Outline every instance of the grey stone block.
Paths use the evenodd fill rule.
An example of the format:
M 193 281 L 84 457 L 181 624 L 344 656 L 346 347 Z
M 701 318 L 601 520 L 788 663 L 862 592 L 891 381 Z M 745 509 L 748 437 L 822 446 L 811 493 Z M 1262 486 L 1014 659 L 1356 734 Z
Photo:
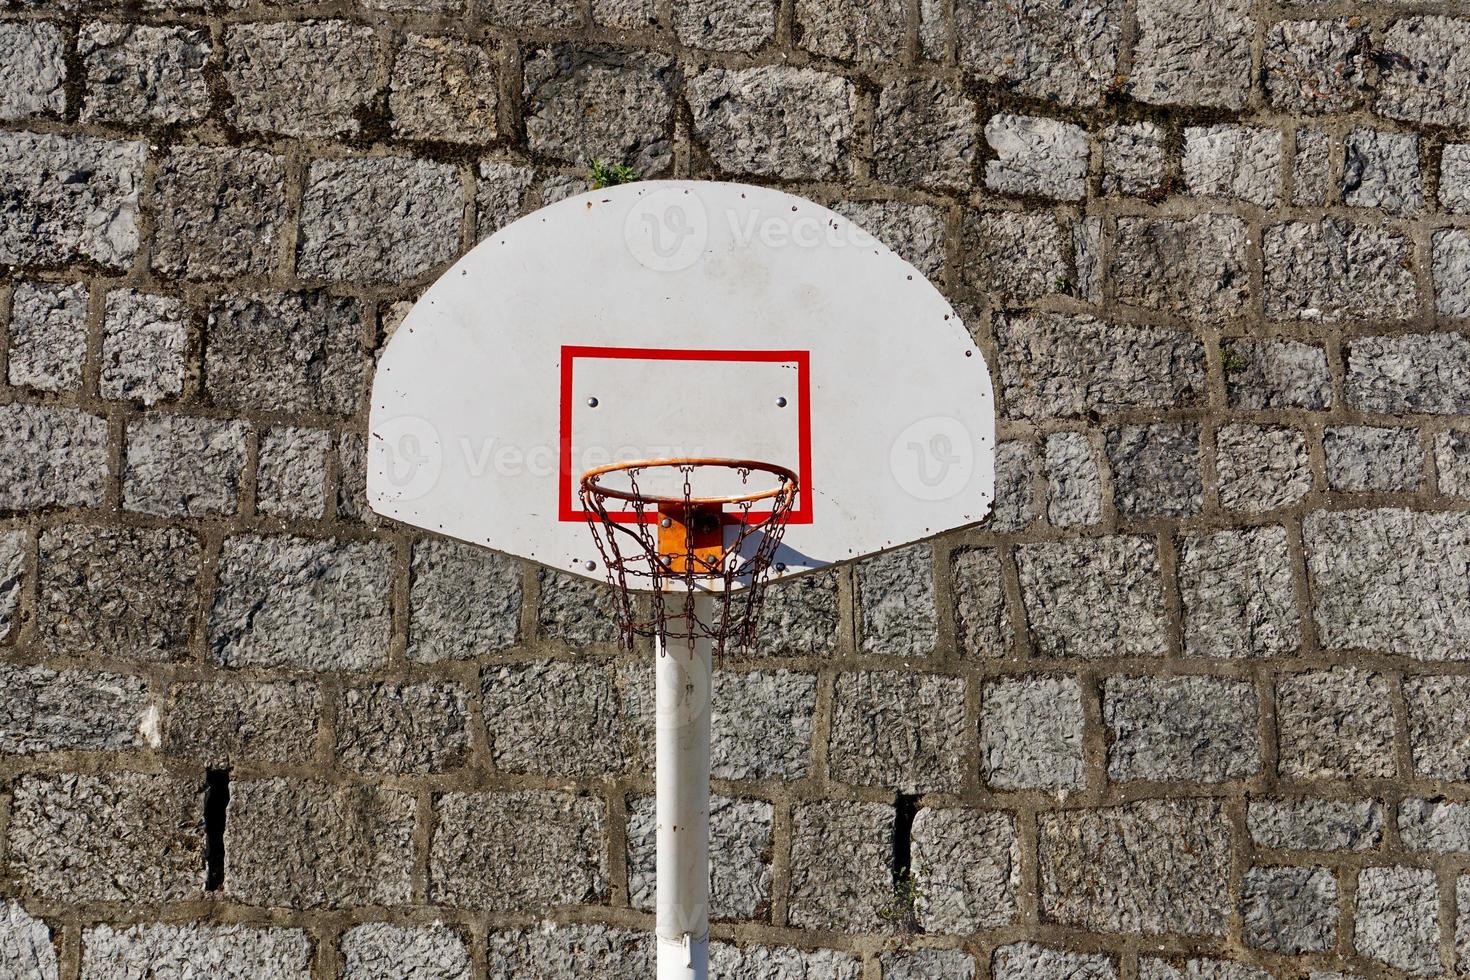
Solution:
M 296 681 L 243 681 L 231 678 L 173 684 L 164 705 L 163 746 L 168 753 L 221 769 L 238 763 L 303 764 L 316 757 L 321 698 L 316 684 Z
M 131 262 L 139 244 L 138 201 L 147 149 L 146 143 L 110 140 L 86 136 L 0 132 L 0 186 L 6 187 L 6 206 L 0 213 L 0 263 L 57 266 L 79 261 L 92 261 L 106 267 L 124 267 Z
M 56 751 L 104 751 L 146 748 L 149 742 L 147 731 L 156 730 L 157 708 L 150 699 L 146 682 L 131 675 L 76 669 L 53 670 L 47 667 L 0 664 L 0 752 L 17 755 Z
M 836 681 L 828 760 L 832 778 L 859 786 L 880 786 L 903 793 L 958 792 L 961 786 L 969 736 L 965 722 L 965 679 L 900 672 L 841 673 Z
M 1283 20 L 1269 27 L 1262 56 L 1266 98 L 1275 109 L 1291 113 L 1314 114 L 1352 111 L 1363 104 L 1377 75 L 1369 27 L 1356 19 Z
M 159 166 L 155 192 L 155 225 L 152 263 L 154 270 L 191 279 L 223 278 L 241 275 L 263 275 L 271 269 L 286 227 L 285 164 L 281 157 L 246 147 L 183 146 L 174 146 Z
M 596 925 L 548 923 L 521 930 L 492 931 L 488 938 L 488 980 L 520 980 L 533 975 L 545 980 L 581 980 L 587 976 L 640 977 L 651 975 L 655 966 L 653 933 Z
M 1075 297 L 1089 304 L 1098 304 L 1102 302 L 1102 243 L 1103 221 L 1100 216 L 1088 216 L 1074 220 L 1071 227 L 1074 252 L 1074 263 L 1077 273 L 1076 282 L 1069 290 Z
M 593 0 L 592 13 L 594 22 L 600 25 L 623 29 L 641 29 L 659 26 L 659 8 L 655 0 Z
M 1167 649 L 1162 587 L 1155 544 L 1147 537 L 1116 536 L 1020 546 L 1017 551 L 1021 588 L 1037 653 L 1051 657 L 1163 656 Z
M 774 36 L 776 25 L 776 7 L 761 0 L 688 0 L 673 7 L 673 26 L 680 43 L 686 47 L 713 51 L 746 52 L 757 50 Z
M 1051 212 L 966 211 L 962 223 L 962 249 L 959 270 L 964 286 L 993 295 L 1000 302 L 1029 302 L 1067 292 L 1073 268 L 1073 244 L 1069 229 Z
M 715 670 L 711 698 L 711 773 L 714 778 L 741 780 L 778 779 L 797 780 L 808 776 L 817 686 L 815 675 L 784 670 L 740 672 Z
M 907 12 L 906 5 L 900 0 L 878 0 L 861 6 L 825 3 L 821 0 L 795 0 L 795 33 L 800 46 L 814 53 L 838 60 L 880 65 L 898 60 L 904 53 Z
M 1047 479 L 1047 519 L 1055 527 L 1083 526 L 1099 523 L 1102 515 L 1101 479 L 1096 456 L 1086 432 L 1060 432 L 1047 435 L 1044 446 L 1044 456 Z
M 917 544 L 893 550 L 865 560 L 857 566 L 857 590 L 860 609 L 860 648 L 865 653 L 898 657 L 923 657 L 934 653 L 937 641 L 937 610 L 934 594 L 933 551 L 929 544 Z
M 1305 433 L 1292 427 L 1235 423 L 1220 427 L 1216 434 L 1216 472 L 1219 483 L 1220 503 L 1227 509 L 1259 513 L 1289 506 L 1298 502 L 1312 490 L 1313 478 Z
M 792 581 L 772 584 L 763 589 L 756 635 L 756 648 L 742 653 L 799 656 L 823 656 L 836 650 L 839 618 L 836 571 L 828 571 L 801 577 Z
M 471 957 L 467 941 L 458 929 L 436 923 L 425 926 L 397 926 L 389 923 L 371 922 L 350 928 L 341 938 L 342 980 L 376 980 L 390 976 L 402 980 L 471 980 Z
M 1159 423 L 1150 425 L 1126 426 L 1108 429 L 1106 447 L 1113 478 L 1114 504 L 1121 516 L 1134 518 L 1163 517 L 1186 517 L 1198 512 L 1203 503 L 1203 489 L 1200 468 L 1200 427 L 1196 424 Z
M 1292 166 L 1292 203 L 1302 206 L 1321 206 L 1334 200 L 1335 185 L 1331 182 L 1330 176 L 1333 141 L 1325 131 L 1302 128 L 1295 132 L 1295 155 Z
M 377 157 L 368 159 L 315 160 L 307 171 L 301 207 L 296 273 L 303 278 L 334 281 L 393 282 L 416 279 L 457 255 L 464 204 L 459 174 L 453 166 L 402 157 Z
M 240 484 L 245 461 L 248 426 L 244 422 L 172 415 L 149 414 L 128 423 L 126 431 L 126 456 L 123 469 L 122 493 L 124 510 L 164 517 L 188 517 L 237 513 Z
M 1439 976 L 1442 972 L 1439 951 L 1439 898 L 1435 872 L 1425 869 L 1402 867 L 1366 868 L 1359 872 L 1356 915 L 1354 922 L 1354 944 L 1360 954 L 1416 976 Z
M 1342 491 L 1404 491 L 1417 489 L 1422 479 L 1424 454 L 1417 429 L 1408 427 L 1335 426 L 1324 429 L 1323 442 L 1328 484 L 1332 489 Z
M 292 426 L 272 426 L 261 436 L 257 477 L 257 510 L 273 516 L 319 519 L 325 516 L 327 497 L 327 464 L 331 446 L 331 433 L 325 430 Z
M 1248 681 L 1198 676 L 1173 677 L 1110 677 L 1103 684 L 1103 722 L 1109 732 L 1108 777 L 1115 782 L 1146 781 L 1182 781 L 1212 783 L 1248 777 L 1260 771 L 1260 749 L 1257 737 L 1258 702 L 1253 685 Z
M 1317 222 L 1287 222 L 1269 226 L 1263 231 L 1265 315 L 1281 320 L 1318 320 L 1329 323 L 1345 320 L 1404 320 L 1417 311 L 1418 293 L 1412 269 L 1411 243 L 1393 230 L 1326 216 Z
M 862 974 L 863 967 L 861 959 L 852 953 L 826 949 L 808 951 L 788 946 L 753 944 L 742 947 L 723 942 L 713 942 L 710 948 L 710 967 L 712 976 L 748 978 L 753 980 L 857 980 Z
M 1441 157 L 1439 188 L 1439 201 L 1442 208 L 1449 212 L 1460 214 L 1470 213 L 1470 143 L 1450 143 L 1445 145 Z
M 453 682 L 383 683 L 346 689 L 336 713 L 336 748 L 339 764 L 345 769 L 365 774 L 428 774 L 455 770 L 465 765 L 469 760 L 468 699 L 464 690 Z
M 879 240 L 927 276 L 936 279 L 941 273 L 945 260 L 945 234 L 946 216 L 935 208 L 924 205 L 911 205 L 894 202 L 866 202 L 845 201 L 835 204 L 833 210 L 850 219 L 869 235 Z
M 1245 925 L 1245 945 L 1282 954 L 1299 954 L 1330 951 L 1338 938 L 1338 879 L 1330 867 L 1307 867 L 1303 868 L 1250 868 L 1241 887 L 1241 917 Z
M 1108 194 L 1144 195 L 1163 187 L 1168 160 L 1167 132 L 1156 123 L 1144 121 L 1137 123 L 1117 123 L 1104 130 L 1100 136 L 1103 169 L 1102 190 Z
M 882 929 L 881 913 L 891 904 L 893 888 L 890 868 L 894 809 L 887 804 L 820 800 L 795 803 L 792 814 L 791 861 L 788 917 L 793 927 L 862 932 Z
M 1282 179 L 1283 139 L 1280 130 L 1249 126 L 1218 125 L 1209 127 L 1189 127 L 1184 130 L 1183 176 L 1191 194 L 1231 198 L 1265 207 L 1275 204 L 1279 196 Z
M 1433 256 L 1432 271 L 1437 312 L 1442 316 L 1460 319 L 1470 318 L 1470 232 L 1454 229 L 1438 231 L 1432 238 Z
M 716 795 L 709 800 L 709 825 L 711 862 L 709 915 L 716 919 L 760 919 L 768 916 L 771 897 L 771 860 L 773 808 L 767 801 L 734 799 Z M 654 797 L 642 796 L 628 802 L 627 847 L 629 905 L 649 913 L 656 909 L 656 817 Z
M 204 69 L 212 51 L 207 30 L 176 26 L 92 22 L 81 27 L 76 47 L 86 75 L 85 97 L 81 107 L 81 120 L 128 125 L 164 125 L 199 121 L 210 111 L 210 95 Z
M 201 802 L 202 783 L 165 775 L 112 772 L 99 775 L 22 775 L 13 782 L 8 827 L 8 866 L 22 893 L 58 901 L 151 903 L 203 897 L 205 837 Z
M 572 0 L 504 0 L 478 12 L 493 26 L 510 29 L 545 28 L 571 28 L 582 24 L 585 5 Z
M 959 0 L 953 5 L 959 65 L 983 81 L 1002 85 L 1024 97 L 1058 102 L 1065 105 L 1094 106 L 1114 87 L 1123 22 L 1123 5 L 1115 0 L 1091 0 L 1077 4 L 1062 0 L 1042 0 L 1027 6 L 1025 17 L 1015 17 L 1015 12 L 984 0 Z
M 1267 341 L 1238 339 L 1225 342 L 1222 358 L 1227 394 L 1232 407 L 1247 409 L 1290 409 L 1319 410 L 1331 407 L 1333 400 L 1332 382 L 1325 351 L 1321 346 L 1289 340 Z
M 8 71 L 0 86 L 0 119 L 17 120 L 36 115 L 60 115 L 65 109 L 65 84 L 67 75 L 65 38 L 58 25 L 42 21 L 12 21 L 0 24 L 0 46 L 7 54 Z
M 1237 962 L 1215 959 L 1199 958 L 1173 962 L 1156 958 L 1140 958 L 1138 975 L 1139 980 L 1272 980 L 1272 973 Z
M 1470 48 L 1470 20 L 1443 16 L 1411 16 L 1398 19 L 1388 27 L 1379 43 L 1379 49 L 1389 55 L 1378 90 L 1377 112 L 1385 117 L 1434 125 L 1462 126 L 1470 122 L 1470 69 L 1462 55 Z
M 1084 416 L 1132 408 L 1185 406 L 1202 400 L 1205 385 L 1203 348 L 1193 334 L 1179 329 L 1116 324 L 1090 317 L 1052 313 L 1004 314 L 995 321 L 1005 413 L 1013 418 L 1036 419 Z
M 1444 854 L 1470 852 L 1470 804 L 1452 802 L 1441 799 L 1407 799 L 1399 803 L 1397 814 L 1400 837 L 1403 844 L 1409 850 Z
M 970 186 L 978 146 L 976 105 L 963 90 L 937 79 L 899 79 L 885 86 L 879 95 L 874 124 L 874 170 L 884 182 L 936 189 L 963 189 Z
M 610 588 L 605 585 L 543 567 L 538 569 L 540 592 L 537 614 L 538 627 L 542 633 L 576 646 L 613 642 L 619 636 L 615 616 L 617 610 L 616 597 Z
M 965 935 L 1011 923 L 1018 917 L 1018 892 L 1020 885 L 1020 848 L 1011 814 L 962 808 L 924 808 L 919 810 L 912 823 L 911 871 L 921 891 L 916 903 L 917 920 L 927 934 Z
M 1347 393 L 1349 403 L 1366 411 L 1383 413 L 1470 414 L 1470 339 L 1456 333 L 1446 332 L 1360 338 L 1347 343 Z
M 1382 805 L 1372 800 L 1348 801 L 1303 799 L 1292 801 L 1252 800 L 1247 810 L 1247 823 L 1252 840 L 1259 847 L 1281 850 L 1330 851 L 1363 851 L 1377 848 L 1383 840 L 1384 812 Z
M 601 902 L 608 894 L 605 806 L 600 799 L 548 791 L 492 793 L 446 793 L 437 800 L 437 822 L 430 847 L 428 892 L 430 901 L 525 914 L 557 906 Z
M 478 237 L 482 239 L 499 230 L 520 215 L 525 195 L 535 176 L 533 168 L 502 161 L 482 161 L 478 167 L 475 204 Z
M 1452 660 L 1466 657 L 1463 639 L 1470 628 L 1470 601 L 1464 596 L 1464 554 L 1470 546 L 1470 517 L 1462 513 L 1413 513 L 1401 510 L 1385 509 L 1313 513 L 1304 523 L 1304 539 L 1316 602 L 1315 614 L 1320 641 L 1327 649 L 1380 649 L 1425 660 Z
M 1394 727 L 1391 699 L 1392 683 L 1381 674 L 1349 668 L 1308 671 L 1280 679 L 1277 686 L 1278 769 L 1283 776 L 1306 779 L 1391 777 L 1395 774 Z
M 1423 208 L 1423 184 L 1419 164 L 1419 142 L 1417 136 L 1359 128 L 1348 134 L 1345 141 L 1343 172 L 1341 180 L 1342 201 L 1349 206 L 1382 208 L 1396 214 L 1411 214 Z
M 1003 790 L 1064 790 L 1084 788 L 1086 779 L 1083 752 L 1084 716 L 1080 687 L 1074 678 L 1020 677 L 987 681 L 982 693 L 980 727 L 981 779 L 992 788 Z
M 1408 715 L 1408 735 L 1415 773 L 1423 777 L 1461 781 L 1470 780 L 1470 677 L 1424 675 L 1406 678 L 1403 683 Z
M 528 772 L 575 776 L 591 776 L 617 772 L 636 772 L 651 769 L 654 700 L 652 666 L 642 664 L 618 666 L 595 662 L 544 661 L 486 669 L 481 682 L 490 758 L 497 769 L 504 772 Z M 547 719 L 556 719 L 555 725 L 548 727 Z
M 854 123 L 855 93 L 852 83 L 841 77 L 812 69 L 776 65 L 734 70 L 712 68 L 687 79 L 687 97 L 692 110 L 694 135 L 718 168 L 729 173 L 792 179 L 835 179 L 850 173 Z
M 351 136 L 361 132 L 363 119 L 368 115 L 377 87 L 377 42 L 372 28 L 337 20 L 243 23 L 225 29 L 222 77 L 231 97 L 227 118 L 240 129 L 296 137 Z
M 316 291 L 292 293 L 266 292 L 223 298 L 211 306 L 207 326 L 208 340 L 204 355 L 205 388 L 215 404 L 226 408 L 349 415 L 355 411 L 362 396 L 367 367 L 362 308 L 357 300 Z
M 94 528 L 67 524 L 41 532 L 39 546 L 36 640 L 52 653 L 99 654 L 133 660 L 174 660 L 183 656 L 196 620 L 199 602 L 195 587 L 202 551 L 196 536 L 180 528 Z
M 493 48 L 449 37 L 410 34 L 395 51 L 389 86 L 388 105 L 394 133 L 403 138 L 473 144 L 490 143 L 498 134 L 498 57 Z
M 27 563 L 27 534 L 23 531 L 0 532 L 0 641 L 7 640 L 16 624 L 22 585 Z
M 591 182 L 581 177 L 566 175 L 548 175 L 542 181 L 536 206 L 544 207 L 592 190 Z
M 994 462 L 995 476 L 995 495 L 988 524 L 992 531 L 1004 533 L 1018 531 L 1030 524 L 1037 517 L 1036 486 L 1037 456 L 1034 445 L 1028 440 L 1008 440 L 997 443 Z
M 1081 127 L 1046 117 L 997 114 L 986 123 L 985 136 L 996 157 L 987 161 L 985 171 L 986 186 L 991 190 L 1003 194 L 1040 196 L 1067 201 L 1078 200 L 1085 196 L 1089 156 L 1088 134 Z
M 279 778 L 231 782 L 224 846 L 228 861 L 223 889 L 231 899 L 250 905 L 296 908 L 338 908 L 359 905 L 405 905 L 411 900 L 415 850 L 412 839 L 416 807 L 412 793 L 373 786 L 328 784 L 311 780 Z
M 1137 13 L 1138 32 L 1129 91 L 1138 100 L 1159 105 L 1198 106 L 1238 109 L 1244 106 L 1252 81 L 1252 43 L 1256 32 L 1248 0 L 1229 0 L 1203 5 L 1186 0 L 1141 0 Z
M 0 904 L 0 973 L 21 980 L 59 980 L 59 959 L 51 928 L 41 919 L 31 917 L 20 904 L 7 900 Z
M 70 284 L 22 282 L 13 289 L 9 325 L 8 378 L 10 384 L 51 392 L 71 391 L 80 388 L 86 359 L 88 291 L 87 283 Z
M 995 549 L 963 549 L 951 555 L 951 580 L 954 593 L 954 614 L 957 643 L 961 657 L 1009 657 L 1012 632 L 1002 586 L 1000 559 Z
M 309 670 L 355 671 L 377 668 L 386 662 L 390 634 L 391 548 L 386 542 L 318 540 L 297 537 L 248 535 L 227 539 L 219 560 L 218 588 L 208 624 L 208 645 L 216 660 L 226 667 L 286 666 Z
M 208 976 L 214 980 L 307 980 L 311 977 L 312 943 L 304 929 L 189 923 L 177 925 L 147 924 L 124 928 L 104 924 L 84 929 L 82 936 L 81 980 L 132 980 L 136 977 L 181 977 Z
M 1455 897 L 1457 907 L 1459 911 L 1458 920 L 1455 925 L 1455 948 L 1461 965 L 1470 962 L 1470 875 L 1462 875 L 1456 879 Z
M 172 297 L 145 294 L 132 288 L 109 291 L 106 297 L 99 378 L 100 392 L 104 398 L 137 400 L 150 406 L 161 400 L 176 397 L 182 393 L 186 371 L 186 356 L 189 346 L 188 310 L 182 300 Z
M 1286 531 L 1278 525 L 1187 536 L 1180 543 L 1179 584 L 1184 614 L 1184 652 L 1190 656 L 1237 658 L 1281 656 L 1296 652 L 1302 639 Z
M 976 965 L 974 957 L 966 951 L 955 949 L 918 949 L 909 951 L 883 952 L 879 957 L 882 980 L 973 980 L 976 976 Z
M 535 49 L 526 55 L 524 67 L 524 125 L 531 150 L 565 162 L 588 166 L 595 160 L 628 165 L 647 178 L 665 170 L 673 158 L 671 145 L 675 74 L 671 59 L 653 52 L 558 46 Z M 695 107 L 696 125 L 700 111 Z
M 1117 219 L 1113 256 L 1108 269 L 1117 301 L 1162 313 L 1221 319 L 1240 315 L 1251 299 L 1247 263 L 1248 231 L 1243 221 L 1235 215 L 1208 213 L 1189 218 L 1121 217 Z
M 519 620 L 522 601 L 521 568 L 513 559 L 464 543 L 435 537 L 414 542 L 407 657 L 414 662 L 433 663 L 448 659 L 469 659 L 501 650 L 515 644 L 520 638 Z
M 1040 902 L 1043 920 L 1097 931 L 1223 936 L 1232 910 L 1228 886 L 1231 870 L 1230 825 L 1221 802 L 1210 800 L 1154 800 L 1092 810 L 1044 812 L 1038 816 L 1041 891 Z
M 1115 961 L 1107 955 L 1076 953 L 1048 947 L 1033 943 L 1015 943 L 999 947 L 993 952 L 991 976 L 996 980 L 1116 980 L 1118 973 Z
M 102 503 L 107 472 L 107 421 L 101 417 L 72 408 L 13 404 L 0 406 L 0 485 L 0 510 L 27 511 L 59 506 L 95 506 Z

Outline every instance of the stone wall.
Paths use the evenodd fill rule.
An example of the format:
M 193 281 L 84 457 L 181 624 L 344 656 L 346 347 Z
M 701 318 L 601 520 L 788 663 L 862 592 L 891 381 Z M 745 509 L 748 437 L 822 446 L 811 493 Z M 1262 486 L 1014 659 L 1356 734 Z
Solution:
M 0 976 L 100 980 L 192 969 L 219 979 L 646 977 L 652 902 L 649 655 L 617 652 L 594 587 L 375 519 L 363 505 L 364 391 L 382 338 L 444 264 L 514 217 L 584 188 L 594 158 L 659 174 L 779 183 L 853 216 L 942 284 L 991 360 L 1002 410 L 999 501 L 990 524 L 777 589 L 759 649 L 726 659 L 715 686 L 715 959 L 722 978 L 1313 979 L 1470 971 L 1470 230 L 1470 8 L 1457 0 L 1365 5 L 1310 0 L 417 0 L 7 0 L 0 34 L 0 897 Z

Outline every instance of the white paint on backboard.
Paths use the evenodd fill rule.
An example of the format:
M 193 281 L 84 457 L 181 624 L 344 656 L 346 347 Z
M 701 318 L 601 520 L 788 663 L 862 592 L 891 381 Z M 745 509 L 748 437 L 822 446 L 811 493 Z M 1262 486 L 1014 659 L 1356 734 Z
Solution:
M 992 384 L 983 358 L 949 304 L 917 270 L 835 212 L 780 191 L 727 183 L 645 182 L 591 192 L 542 209 L 494 234 L 456 263 L 416 304 L 383 353 L 372 395 L 367 488 L 372 508 L 388 517 L 599 579 L 594 544 L 569 492 L 592 454 L 661 456 L 663 450 L 765 459 L 799 471 L 804 491 L 778 557 L 788 575 L 928 537 L 984 519 L 994 497 Z

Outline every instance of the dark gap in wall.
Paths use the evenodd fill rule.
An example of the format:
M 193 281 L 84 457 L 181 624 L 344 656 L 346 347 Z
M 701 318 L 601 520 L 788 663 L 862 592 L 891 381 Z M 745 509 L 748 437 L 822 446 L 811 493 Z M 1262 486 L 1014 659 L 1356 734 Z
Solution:
M 206 771 L 204 800 L 206 891 L 217 891 L 223 887 L 225 872 L 224 838 L 229 796 L 229 769 L 211 769 Z
M 913 795 L 897 794 L 895 798 L 895 814 L 892 847 L 892 859 L 891 870 L 894 886 L 898 887 L 905 884 L 910 875 L 912 826 L 917 810 L 917 796 Z
M 923 929 L 918 920 L 918 903 L 922 887 L 919 878 L 921 869 L 912 868 L 912 827 L 918 808 L 918 796 L 899 793 L 895 795 L 891 866 L 893 893 L 891 904 L 880 914 L 905 932 L 913 934 L 923 933 Z

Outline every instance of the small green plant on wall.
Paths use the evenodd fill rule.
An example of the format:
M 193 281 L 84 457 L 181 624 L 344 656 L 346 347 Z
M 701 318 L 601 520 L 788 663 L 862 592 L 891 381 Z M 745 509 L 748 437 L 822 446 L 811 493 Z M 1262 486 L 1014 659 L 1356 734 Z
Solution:
M 639 173 L 631 167 L 622 164 L 608 163 L 601 160 L 594 160 L 589 171 L 589 178 L 594 189 L 598 189 L 633 182 L 639 179 Z
M 918 933 L 920 929 L 918 917 L 924 897 L 923 879 L 925 868 L 902 868 L 895 877 L 891 899 L 879 911 L 880 918 L 893 924 L 905 933 Z

